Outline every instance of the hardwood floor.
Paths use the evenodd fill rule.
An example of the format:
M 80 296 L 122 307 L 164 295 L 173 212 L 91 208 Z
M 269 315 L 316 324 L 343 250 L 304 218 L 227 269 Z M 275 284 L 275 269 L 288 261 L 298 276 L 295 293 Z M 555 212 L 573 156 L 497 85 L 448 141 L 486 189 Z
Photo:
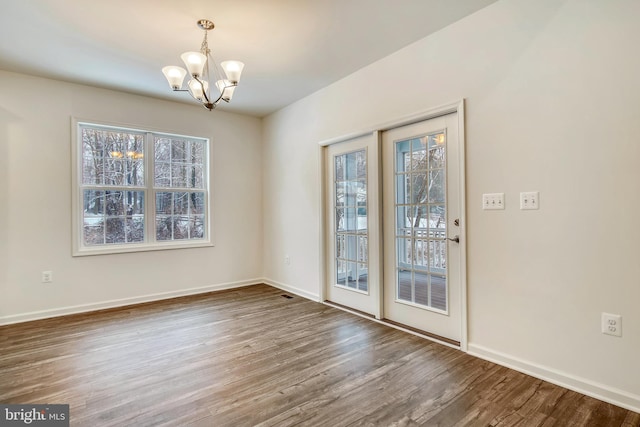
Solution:
M 0 327 L 0 403 L 70 403 L 71 425 L 76 426 L 442 426 L 640 426 L 640 415 L 602 402 L 340 310 L 298 297 L 287 299 L 280 290 L 264 285 L 243 288 L 53 319 Z

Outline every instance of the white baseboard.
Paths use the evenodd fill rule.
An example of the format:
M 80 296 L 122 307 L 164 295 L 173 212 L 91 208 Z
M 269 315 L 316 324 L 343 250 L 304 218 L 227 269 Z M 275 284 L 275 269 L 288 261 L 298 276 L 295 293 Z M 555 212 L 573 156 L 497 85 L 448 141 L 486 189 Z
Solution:
M 319 294 L 306 291 L 293 286 L 283 284 L 273 280 L 266 278 L 262 278 L 262 283 L 264 283 L 282 290 L 289 292 L 316 302 L 321 302 Z
M 111 300 L 99 302 L 59 308 L 25 313 L 0 317 L 0 325 L 5 325 L 49 318 L 81 313 L 142 303 L 198 294 L 221 290 L 231 289 L 264 283 L 261 278 L 242 281 L 231 282 L 206 286 L 152 294 L 135 297 Z
M 515 370 L 560 386 L 632 411 L 640 413 L 640 396 L 580 377 L 548 367 L 540 365 L 506 354 L 492 350 L 488 348 L 470 343 L 468 346 L 468 354 L 475 356 L 480 358 Z

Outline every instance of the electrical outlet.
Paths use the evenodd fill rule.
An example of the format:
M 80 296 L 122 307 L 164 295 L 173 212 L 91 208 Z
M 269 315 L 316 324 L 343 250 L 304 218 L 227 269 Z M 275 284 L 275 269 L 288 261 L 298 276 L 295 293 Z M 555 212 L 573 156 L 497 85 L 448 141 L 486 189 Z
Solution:
M 622 325 L 621 321 L 622 319 L 620 315 L 612 314 L 603 312 L 601 319 L 601 328 L 603 334 L 611 335 L 621 337 L 622 335 Z
M 539 192 L 536 191 L 532 192 L 520 192 L 520 210 L 535 210 L 539 209 Z
M 43 271 L 42 274 L 42 283 L 52 283 L 53 281 L 53 275 L 52 271 Z
M 504 210 L 505 208 L 504 203 L 505 205 L 504 198 L 504 193 L 488 193 L 483 195 L 483 210 Z
M 289 255 L 285 255 L 284 260 L 284 261 L 286 265 L 290 265 L 291 261 Z

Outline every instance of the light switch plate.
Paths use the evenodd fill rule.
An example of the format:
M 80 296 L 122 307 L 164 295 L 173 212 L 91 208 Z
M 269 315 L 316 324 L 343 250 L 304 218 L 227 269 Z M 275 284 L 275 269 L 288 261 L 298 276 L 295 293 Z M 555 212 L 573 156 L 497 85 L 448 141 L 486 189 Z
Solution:
M 539 192 L 535 191 L 531 192 L 520 192 L 520 210 L 535 210 L 539 209 Z
M 504 193 L 484 193 L 483 196 L 483 210 L 505 210 L 505 204 Z

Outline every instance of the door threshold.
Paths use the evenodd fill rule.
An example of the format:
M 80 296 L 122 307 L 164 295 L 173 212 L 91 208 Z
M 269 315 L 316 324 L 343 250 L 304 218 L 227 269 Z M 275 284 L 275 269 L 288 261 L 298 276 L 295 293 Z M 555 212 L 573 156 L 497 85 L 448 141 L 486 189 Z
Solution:
M 424 338 L 452 348 L 460 350 L 461 348 L 460 342 L 425 331 L 415 328 L 387 319 L 377 319 L 374 315 L 340 304 L 325 299 L 324 304 L 361 317 L 372 320 L 378 323 Z
M 340 304 L 327 300 L 323 301 L 327 305 L 334 306 L 332 307 L 338 308 L 344 311 L 350 312 L 357 315 L 375 320 L 375 316 L 372 314 L 349 307 L 345 305 Z
M 421 335 L 440 342 L 459 348 L 461 347 L 460 342 L 435 334 L 416 328 L 397 322 L 384 318 L 380 322 L 402 329 L 412 332 L 416 334 Z

